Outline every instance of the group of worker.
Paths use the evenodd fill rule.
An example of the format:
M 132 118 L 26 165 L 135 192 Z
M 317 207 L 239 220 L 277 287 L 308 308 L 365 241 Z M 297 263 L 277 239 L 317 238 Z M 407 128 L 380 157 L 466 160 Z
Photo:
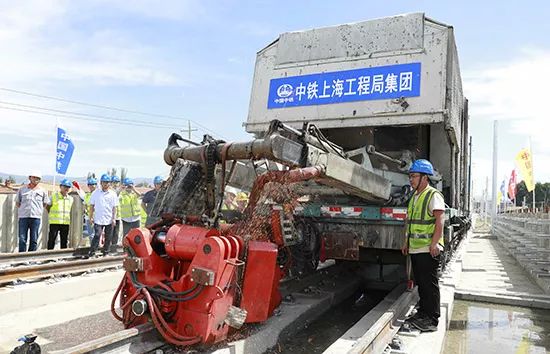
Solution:
M 111 245 L 117 245 L 121 223 L 123 236 L 127 234 L 131 229 L 146 225 L 154 221 L 150 215 L 156 196 L 163 182 L 162 177 L 156 176 L 153 181 L 154 189 L 144 194 L 140 204 L 141 194 L 137 191 L 131 178 L 125 178 L 121 181 L 117 175 L 111 176 L 105 174 L 100 177 L 100 188 L 96 188 L 97 182 L 94 178 L 89 178 L 87 183 L 90 191 L 85 196 L 84 201 L 88 217 L 88 232 L 90 239 L 90 249 L 89 256 L 93 256 L 98 249 L 102 233 L 104 236 L 103 255 L 108 255 Z
M 108 255 L 111 245 L 117 245 L 120 225 L 124 236 L 128 233 L 130 229 L 146 225 L 147 222 L 151 223 L 155 220 L 150 216 L 151 210 L 157 194 L 163 182 L 163 177 L 157 176 L 153 179 L 154 189 L 149 191 L 142 196 L 136 189 L 132 178 L 125 178 L 121 181 L 120 177 L 103 174 L 100 179 L 100 188 L 97 187 L 97 179 L 88 177 L 87 183 L 89 191 L 83 195 L 85 209 L 87 234 L 90 238 L 90 249 L 89 256 L 94 255 L 99 245 L 102 235 L 104 235 L 103 254 Z M 59 191 L 54 192 L 50 199 L 47 194 L 39 185 L 42 175 L 38 172 L 34 172 L 29 175 L 29 183 L 19 189 L 16 196 L 16 205 L 18 209 L 19 225 L 18 239 L 19 243 L 19 252 L 33 251 L 37 249 L 38 232 L 44 208 L 49 212 L 49 229 L 47 245 L 47 249 L 54 249 L 59 234 L 61 248 L 67 248 L 71 211 L 74 199 L 69 194 L 72 184 L 66 177 L 59 182 Z M 29 244 L 27 249 L 27 239 Z

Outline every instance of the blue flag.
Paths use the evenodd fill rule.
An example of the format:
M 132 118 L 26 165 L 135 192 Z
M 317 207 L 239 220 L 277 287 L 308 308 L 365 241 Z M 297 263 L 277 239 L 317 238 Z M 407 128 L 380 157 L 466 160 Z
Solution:
M 59 174 L 65 175 L 67 171 L 74 149 L 74 145 L 70 138 L 64 129 L 58 127 L 57 132 L 57 139 L 56 162 L 56 172 Z

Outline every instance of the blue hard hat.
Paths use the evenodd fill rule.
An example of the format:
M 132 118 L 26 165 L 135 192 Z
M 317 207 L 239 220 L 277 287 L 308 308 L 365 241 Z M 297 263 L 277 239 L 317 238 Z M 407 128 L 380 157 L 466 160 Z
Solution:
M 415 160 L 409 170 L 409 173 L 420 173 L 428 175 L 432 175 L 434 174 L 434 170 L 432 165 L 428 160 L 422 159 L 417 159 L 419 160 Z
M 153 182 L 155 184 L 162 184 L 164 180 L 163 179 L 161 176 L 155 176 Z
M 95 185 L 97 184 L 97 180 L 95 178 L 91 177 L 87 179 L 87 185 Z
M 71 187 L 72 185 L 69 179 L 65 178 L 60 181 L 60 186 Z
M 101 182 L 111 182 L 111 177 L 107 174 L 103 174 L 100 179 Z
M 120 178 L 116 175 L 113 175 L 111 178 L 111 182 L 121 182 Z
M 134 184 L 134 181 L 130 178 L 124 178 L 122 183 L 124 184 L 122 185 L 129 186 Z

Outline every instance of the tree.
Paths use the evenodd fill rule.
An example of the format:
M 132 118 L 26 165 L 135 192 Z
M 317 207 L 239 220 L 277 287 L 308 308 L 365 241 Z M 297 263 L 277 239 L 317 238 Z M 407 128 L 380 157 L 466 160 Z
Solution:
M 4 182 L 3 178 L 1 176 L 0 179 L 0 184 Z
M 524 181 L 522 181 L 517 184 L 517 189 L 515 201 L 515 205 L 518 206 L 522 206 L 524 201 L 527 203 L 527 199 L 529 192 L 528 192 Z M 529 197 L 530 199 L 532 203 L 532 195 Z
M 7 181 L 9 181 L 11 183 L 16 183 L 16 181 L 14 177 L 10 175 L 7 179 Z
M 550 203 L 550 183 L 535 183 L 535 198 L 537 205 L 537 207 L 542 206 L 548 206 Z M 514 205 L 522 207 L 524 200 L 527 206 L 532 206 L 533 199 L 533 195 L 532 191 L 528 192 L 524 181 L 519 182 L 517 185 L 516 201 Z

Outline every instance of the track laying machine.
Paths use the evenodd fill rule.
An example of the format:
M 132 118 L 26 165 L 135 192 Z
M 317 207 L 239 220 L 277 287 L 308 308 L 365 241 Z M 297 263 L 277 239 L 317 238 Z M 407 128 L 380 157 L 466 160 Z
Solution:
M 448 256 L 469 226 L 469 177 L 467 100 L 463 97 L 457 55 L 452 28 L 417 13 L 369 21 L 284 34 L 258 53 L 246 130 L 256 136 L 251 141 L 230 143 L 207 136 L 199 143 L 187 141 L 175 133 L 170 137 L 164 155 L 165 162 L 172 166 L 170 177 L 159 192 L 152 211 L 160 220 L 144 228 L 131 230 L 124 239 L 126 273 L 113 299 L 112 313 L 128 327 L 151 321 L 167 341 L 175 345 L 212 344 L 225 339 L 231 329 L 239 329 L 243 324 L 266 321 L 280 303 L 279 282 L 285 276 L 299 277 L 315 270 L 319 262 L 328 259 L 356 262 L 364 267 L 367 279 L 380 282 L 399 282 L 405 279 L 405 261 L 399 250 L 404 241 L 405 206 L 411 194 L 407 172 L 411 163 L 418 158 L 430 159 L 438 171 L 432 182 L 442 191 L 448 204 L 444 237 Z M 242 213 L 223 210 L 224 191 L 229 184 L 250 191 L 249 203 Z M 114 311 L 117 297 L 123 314 Z M 181 148 L 179 141 L 189 145 Z

